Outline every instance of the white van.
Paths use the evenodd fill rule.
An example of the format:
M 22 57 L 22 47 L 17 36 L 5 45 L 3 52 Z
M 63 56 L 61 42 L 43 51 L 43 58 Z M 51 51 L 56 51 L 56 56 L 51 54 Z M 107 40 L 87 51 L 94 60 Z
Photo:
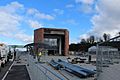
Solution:
M 0 73 L 1 71 L 1 65 L 2 63 L 1 52 L 0 53 Z
M 7 58 L 9 50 L 8 46 L 4 44 L 0 44 L 0 64 L 3 68 L 6 63 L 7 61 L 8 56 Z

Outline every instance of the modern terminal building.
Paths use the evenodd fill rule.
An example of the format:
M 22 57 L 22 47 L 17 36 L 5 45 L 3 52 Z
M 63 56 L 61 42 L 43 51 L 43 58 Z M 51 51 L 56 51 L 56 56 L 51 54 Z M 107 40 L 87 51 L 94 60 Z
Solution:
M 69 47 L 69 33 L 67 29 L 63 29 L 49 28 L 41 28 L 34 30 L 34 43 L 44 43 L 49 45 L 50 47 L 48 50 L 48 55 L 68 55 Z

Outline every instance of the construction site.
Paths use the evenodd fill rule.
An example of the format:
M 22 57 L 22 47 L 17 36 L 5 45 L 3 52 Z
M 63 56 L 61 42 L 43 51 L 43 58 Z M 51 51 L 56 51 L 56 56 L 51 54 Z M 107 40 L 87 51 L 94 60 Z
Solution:
M 0 57 L 1 55 L 0 62 L 0 68 L 1 70 L 0 75 L 0 79 L 3 80 L 119 80 L 119 76 L 120 68 L 119 70 L 120 64 L 120 51 L 119 53 L 120 47 L 120 36 L 117 36 L 106 41 L 97 43 L 97 44 L 89 48 L 88 52 L 83 53 L 80 55 L 72 54 L 72 56 L 69 52 L 69 31 L 66 29 L 46 28 L 42 28 L 34 30 L 34 42 L 32 43 L 27 44 L 23 46 L 9 45 L 1 44 L 0 51 Z

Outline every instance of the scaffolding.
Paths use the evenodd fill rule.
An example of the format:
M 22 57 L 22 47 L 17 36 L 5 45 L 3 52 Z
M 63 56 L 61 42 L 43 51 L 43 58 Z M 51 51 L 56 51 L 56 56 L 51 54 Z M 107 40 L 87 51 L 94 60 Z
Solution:
M 104 42 L 99 43 L 98 42 L 97 47 L 96 51 L 97 49 L 96 54 L 96 64 L 97 76 L 97 80 L 99 80 L 99 77 L 102 72 L 111 65 L 118 64 L 119 64 L 120 60 L 120 50 L 119 52 L 120 48 L 120 36 L 116 36 L 118 37 L 115 37 Z

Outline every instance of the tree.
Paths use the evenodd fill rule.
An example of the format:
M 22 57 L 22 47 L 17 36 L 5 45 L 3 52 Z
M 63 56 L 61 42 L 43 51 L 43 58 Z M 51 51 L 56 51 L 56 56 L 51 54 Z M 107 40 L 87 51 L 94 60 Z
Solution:
M 93 44 L 95 40 L 95 38 L 92 34 L 92 36 L 90 36 L 90 43 Z
M 85 39 L 81 39 L 81 43 L 86 43 L 86 40 Z
M 90 38 L 87 38 L 86 42 L 89 43 L 90 43 Z
M 120 32 L 117 32 L 116 35 L 119 36 L 120 36 Z
M 111 36 L 110 34 L 107 34 L 107 40 L 109 40 Z
M 96 37 L 96 42 L 100 42 L 100 37 Z
M 120 32 L 118 32 L 118 33 L 120 37 Z
M 108 36 L 105 32 L 103 35 L 104 41 L 107 41 L 107 38 Z
M 103 42 L 104 41 L 100 38 L 99 37 L 99 42 Z

